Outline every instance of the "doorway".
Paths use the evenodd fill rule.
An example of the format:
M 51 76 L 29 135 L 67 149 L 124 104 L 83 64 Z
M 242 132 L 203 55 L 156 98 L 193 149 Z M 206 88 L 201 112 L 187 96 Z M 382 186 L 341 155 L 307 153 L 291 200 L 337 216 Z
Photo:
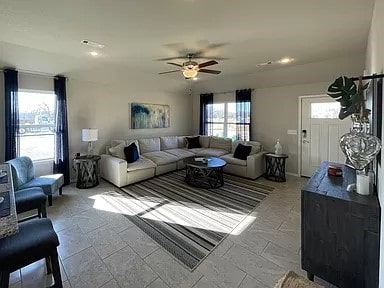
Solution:
M 324 96 L 299 97 L 301 112 L 299 123 L 300 130 L 299 141 L 299 152 L 301 157 L 299 158 L 300 172 L 301 176 L 310 177 L 317 169 L 320 165 L 322 161 L 327 161 L 339 163 L 345 163 L 345 157 L 339 146 L 339 140 L 342 135 L 349 132 L 352 124 L 350 118 L 342 120 L 338 118 L 340 108 L 340 104 L 325 94 Z

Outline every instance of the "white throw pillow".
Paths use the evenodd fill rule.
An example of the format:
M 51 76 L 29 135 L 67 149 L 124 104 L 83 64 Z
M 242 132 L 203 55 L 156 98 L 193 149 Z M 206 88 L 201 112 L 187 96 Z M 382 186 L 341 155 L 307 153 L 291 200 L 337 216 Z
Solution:
M 125 147 L 125 143 L 120 143 L 119 145 L 109 148 L 109 151 L 111 155 L 118 158 L 126 160 L 125 159 L 124 149 Z
M 186 136 L 179 136 L 177 137 L 178 141 L 178 148 L 185 148 L 186 146 Z

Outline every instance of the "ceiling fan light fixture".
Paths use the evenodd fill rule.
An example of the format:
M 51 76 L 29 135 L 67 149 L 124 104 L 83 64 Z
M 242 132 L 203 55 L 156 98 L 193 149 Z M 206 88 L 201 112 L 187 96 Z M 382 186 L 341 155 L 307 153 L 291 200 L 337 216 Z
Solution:
M 193 78 L 197 76 L 198 72 L 196 69 L 186 69 L 182 71 L 184 77 L 187 78 Z
M 291 58 L 286 57 L 281 59 L 278 61 L 280 64 L 287 64 L 293 61 L 293 59 Z

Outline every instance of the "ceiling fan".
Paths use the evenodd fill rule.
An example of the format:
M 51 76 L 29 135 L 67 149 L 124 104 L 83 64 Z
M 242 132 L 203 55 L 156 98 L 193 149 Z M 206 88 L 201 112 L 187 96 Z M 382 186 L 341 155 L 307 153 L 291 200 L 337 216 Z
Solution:
M 204 69 L 203 68 L 205 67 L 215 65 L 219 63 L 215 60 L 211 60 L 206 62 L 200 63 L 200 64 L 195 61 L 192 61 L 193 58 L 195 58 L 195 54 L 189 53 L 191 54 L 187 54 L 188 61 L 184 62 L 181 64 L 176 63 L 172 62 L 167 62 L 167 64 L 173 65 L 179 67 L 179 68 L 180 69 L 163 72 L 158 73 L 161 74 L 165 74 L 177 72 L 182 72 L 183 76 L 187 79 L 193 78 L 197 76 L 198 72 L 204 73 L 215 74 L 219 74 L 222 72 L 218 70 Z

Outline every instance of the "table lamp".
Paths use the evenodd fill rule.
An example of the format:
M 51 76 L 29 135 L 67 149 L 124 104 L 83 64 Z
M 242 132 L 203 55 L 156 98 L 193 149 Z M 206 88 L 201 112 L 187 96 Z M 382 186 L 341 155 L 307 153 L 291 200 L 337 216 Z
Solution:
M 82 141 L 87 142 L 88 142 L 88 151 L 87 155 L 90 156 L 94 155 L 93 154 L 93 150 L 92 143 L 93 142 L 98 140 L 98 129 L 93 129 L 90 128 L 86 129 L 82 129 Z

